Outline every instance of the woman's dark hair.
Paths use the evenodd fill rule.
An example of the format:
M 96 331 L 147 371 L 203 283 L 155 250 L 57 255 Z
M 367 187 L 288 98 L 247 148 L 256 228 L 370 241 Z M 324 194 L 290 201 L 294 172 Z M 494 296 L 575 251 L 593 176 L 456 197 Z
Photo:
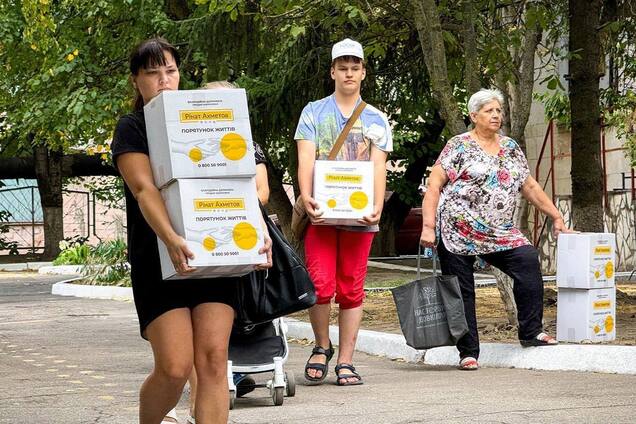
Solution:
M 141 69 L 145 69 L 149 67 L 164 66 L 166 65 L 164 53 L 169 52 L 173 57 L 178 68 L 180 64 L 180 58 L 177 49 L 165 39 L 161 37 L 155 37 L 144 41 L 137 45 L 133 50 L 130 56 L 129 66 L 131 74 L 136 76 Z M 144 104 L 141 94 L 137 91 L 133 109 L 138 110 L 142 109 Z

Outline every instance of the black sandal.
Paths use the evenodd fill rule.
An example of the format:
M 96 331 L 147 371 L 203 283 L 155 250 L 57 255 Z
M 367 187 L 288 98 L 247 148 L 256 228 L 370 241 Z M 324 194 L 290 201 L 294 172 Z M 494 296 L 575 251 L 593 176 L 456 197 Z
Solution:
M 363 384 L 362 377 L 355 371 L 355 367 L 351 364 L 342 363 L 335 366 L 335 370 L 337 378 L 337 386 L 344 386 L 359 385 Z M 350 371 L 350 373 L 346 373 L 341 376 L 338 372 L 343 369 Z M 357 380 L 352 382 L 346 380 L 354 377 Z
M 332 358 L 334 354 L 334 349 L 330 340 L 328 349 L 324 349 L 323 347 L 319 346 L 314 347 L 310 356 L 306 364 L 304 374 L 306 380 L 313 382 L 322 382 L 326 378 L 328 367 L 328 363 Z M 308 361 L 315 355 L 323 355 L 326 357 L 326 361 L 324 364 L 320 363 L 312 363 Z M 311 369 L 317 371 L 321 371 L 322 375 L 319 377 L 313 377 L 308 374 L 308 370 Z
M 549 346 L 553 346 L 558 345 L 558 341 L 553 337 L 543 332 L 542 332 L 533 338 L 529 340 L 520 340 L 520 344 L 524 347 L 532 347 Z

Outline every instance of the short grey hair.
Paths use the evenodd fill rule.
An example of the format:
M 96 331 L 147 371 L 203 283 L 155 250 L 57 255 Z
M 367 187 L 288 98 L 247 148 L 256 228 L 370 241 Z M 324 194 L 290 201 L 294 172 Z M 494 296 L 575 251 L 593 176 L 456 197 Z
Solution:
M 473 94 L 470 98 L 468 102 L 468 109 L 469 113 L 476 113 L 486 104 L 494 100 L 498 101 L 502 107 L 504 103 L 504 99 L 503 95 L 499 90 L 495 89 L 482 89 L 477 92 Z

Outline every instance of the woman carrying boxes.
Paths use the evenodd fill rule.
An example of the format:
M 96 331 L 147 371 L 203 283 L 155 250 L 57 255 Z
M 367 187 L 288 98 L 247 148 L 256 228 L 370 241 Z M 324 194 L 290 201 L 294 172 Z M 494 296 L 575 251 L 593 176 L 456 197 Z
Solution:
M 185 239 L 175 231 L 163 199 L 155 183 L 149 157 L 149 146 L 143 106 L 164 91 L 178 90 L 179 81 L 179 55 L 175 48 L 164 39 L 154 38 L 145 41 L 135 48 L 130 59 L 131 79 L 137 93 L 134 112 L 120 118 L 113 137 L 112 148 L 114 163 L 124 180 L 127 209 L 128 248 L 134 297 L 142 336 L 150 342 L 154 358 L 154 368 L 141 387 L 139 419 L 142 424 L 160 422 L 168 411 L 177 404 L 195 362 L 198 375 L 196 421 L 203 423 L 226 423 L 228 418 L 229 395 L 227 381 L 227 350 L 233 321 L 236 278 L 194 279 L 186 278 L 198 271 L 188 264 L 196 258 Z M 164 280 L 160 264 L 158 239 L 160 240 L 176 273 L 186 279 Z M 271 246 L 267 237 L 257 253 L 267 255 L 267 262 L 255 267 L 263 270 L 271 265 Z M 209 202 L 201 201 L 201 208 L 209 207 Z

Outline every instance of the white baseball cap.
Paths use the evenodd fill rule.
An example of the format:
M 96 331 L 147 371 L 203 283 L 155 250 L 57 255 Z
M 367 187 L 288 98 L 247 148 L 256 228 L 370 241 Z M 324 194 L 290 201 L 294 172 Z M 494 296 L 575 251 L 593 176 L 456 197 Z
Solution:
M 341 41 L 340 41 L 333 45 L 332 50 L 332 61 L 340 57 L 347 56 L 352 56 L 357 57 L 364 60 L 364 55 L 362 45 L 358 42 L 347 38 Z

